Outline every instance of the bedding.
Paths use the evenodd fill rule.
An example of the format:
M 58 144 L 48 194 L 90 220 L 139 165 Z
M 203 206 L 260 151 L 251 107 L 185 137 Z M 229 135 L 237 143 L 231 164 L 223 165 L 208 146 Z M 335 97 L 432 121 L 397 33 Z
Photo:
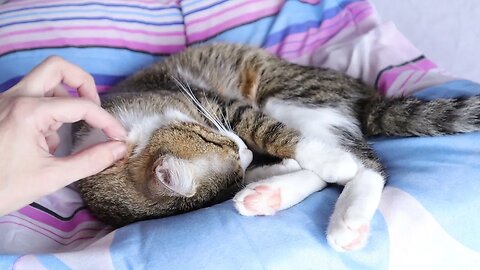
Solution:
M 393 1 L 375 0 L 371 0 L 377 10 L 384 20 L 392 20 L 397 26 L 400 31 L 421 50 L 427 53 L 429 57 L 442 67 L 448 67 L 448 71 L 456 75 L 476 82 L 480 82 L 480 73 L 478 70 L 478 62 L 480 62 L 480 54 L 478 54 L 478 45 L 480 42 L 480 27 L 471 27 L 478 25 L 478 17 L 480 13 L 480 7 L 477 0 L 458 0 L 454 2 L 447 0 L 424 0 L 420 1 L 414 0 Z
M 460 135 L 429 138 L 375 138 L 370 141 L 386 167 L 389 178 L 381 203 L 372 224 L 372 233 L 367 247 L 359 252 L 337 253 L 327 245 L 324 232 L 340 189 L 334 185 L 314 194 L 298 205 L 270 217 L 243 217 L 236 212 L 231 201 L 182 215 L 137 223 L 115 230 L 97 221 L 84 205 L 74 187 L 67 187 L 20 210 L 0 218 L 0 269 L 306 269 L 474 269 L 480 262 L 480 219 L 476 210 L 480 205 L 480 147 L 477 143 L 480 132 Z M 480 86 L 470 81 L 449 76 L 419 51 L 390 23 L 381 24 L 370 2 L 361 0 L 270 0 L 232 1 L 210 0 L 159 1 L 147 0 L 136 1 L 30 0 L 7 1 L 0 8 L 0 92 L 8 89 L 34 66 L 51 54 L 59 55 L 85 69 L 93 75 L 100 93 L 108 91 L 110 87 L 133 72 L 184 48 L 207 42 L 239 42 L 261 47 L 290 61 L 302 64 L 333 68 L 363 80 L 388 96 L 415 95 L 424 99 L 480 94 Z M 59 155 L 68 151 L 68 136 L 66 136 Z

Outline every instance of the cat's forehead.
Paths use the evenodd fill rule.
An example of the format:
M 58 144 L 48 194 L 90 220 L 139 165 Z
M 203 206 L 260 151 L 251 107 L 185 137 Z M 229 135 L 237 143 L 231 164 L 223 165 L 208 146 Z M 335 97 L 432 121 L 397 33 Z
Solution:
M 225 158 L 229 156 L 234 157 L 238 157 L 238 153 L 239 149 L 235 141 L 221 133 L 196 123 L 186 122 L 182 122 L 169 125 L 161 128 L 155 133 L 150 142 L 151 147 L 159 147 L 161 152 L 174 155 L 184 159 L 195 159 L 202 155 L 214 154 Z

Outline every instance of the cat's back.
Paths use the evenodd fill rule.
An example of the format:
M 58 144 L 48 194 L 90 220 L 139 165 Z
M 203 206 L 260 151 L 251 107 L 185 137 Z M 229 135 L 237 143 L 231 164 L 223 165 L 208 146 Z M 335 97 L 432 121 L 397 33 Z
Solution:
M 156 72 L 161 70 L 166 71 L 194 85 L 204 89 L 213 89 L 219 94 L 224 97 L 250 101 L 261 105 L 267 100 L 273 97 L 288 100 L 299 100 L 303 103 L 317 104 L 322 103 L 350 102 L 355 103 L 359 99 L 376 96 L 376 91 L 356 79 L 334 70 L 318 67 L 306 66 L 290 62 L 280 58 L 263 49 L 247 45 L 223 43 L 215 43 L 193 47 L 170 57 L 150 70 Z

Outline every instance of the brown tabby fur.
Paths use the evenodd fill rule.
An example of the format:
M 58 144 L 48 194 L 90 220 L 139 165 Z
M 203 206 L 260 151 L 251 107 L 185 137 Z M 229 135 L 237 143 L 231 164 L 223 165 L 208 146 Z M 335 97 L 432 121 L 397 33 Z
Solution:
M 131 154 L 122 162 L 103 172 L 80 181 L 78 187 L 87 204 L 100 219 L 115 226 L 121 226 L 135 221 L 172 215 L 200 208 L 226 198 L 241 187 L 243 174 L 239 164 L 239 149 L 231 139 L 219 133 L 218 129 L 205 117 L 185 94 L 182 88 L 189 88 L 204 107 L 228 126 L 255 152 L 281 158 L 295 158 L 296 147 L 301 137 L 300 133 L 264 114 L 262 108 L 268 100 L 274 98 L 311 108 L 336 108 L 359 129 L 353 132 L 339 126 L 336 130 L 344 149 L 356 155 L 366 167 L 383 174 L 383 169 L 364 138 L 368 135 L 435 135 L 478 130 L 480 123 L 478 116 L 479 98 L 446 100 L 428 102 L 410 98 L 390 100 L 382 99 L 375 90 L 354 79 L 331 70 L 302 66 L 284 61 L 259 49 L 238 45 L 218 44 L 188 49 L 135 74 L 118 85 L 113 95 L 106 99 L 103 106 L 116 116 L 126 111 L 162 114 L 168 108 L 176 108 L 199 123 L 179 122 L 160 127 L 153 134 L 144 150 L 137 156 Z M 185 197 L 173 195 L 152 183 L 154 167 L 166 153 L 189 160 L 214 154 L 220 157 L 215 165 L 229 169 L 221 172 L 211 172 L 198 181 L 199 185 L 194 197 Z M 85 126 L 77 135 L 77 143 L 89 131 Z

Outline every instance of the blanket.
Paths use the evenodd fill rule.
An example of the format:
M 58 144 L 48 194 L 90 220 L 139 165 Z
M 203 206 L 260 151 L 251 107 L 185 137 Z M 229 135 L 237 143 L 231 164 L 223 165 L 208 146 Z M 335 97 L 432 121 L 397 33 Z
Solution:
M 67 187 L 0 219 L 0 269 L 304 269 L 473 269 L 480 261 L 479 219 L 475 210 L 480 206 L 479 189 L 479 160 L 478 132 L 460 135 L 429 138 L 378 138 L 370 141 L 386 167 L 389 178 L 380 206 L 373 220 L 370 241 L 364 250 L 348 253 L 337 253 L 327 245 L 324 232 L 341 188 L 333 186 L 314 194 L 298 205 L 270 217 L 243 217 L 236 212 L 231 201 L 182 215 L 162 219 L 139 222 L 116 230 L 101 223 L 90 213 L 75 190 Z M 37 0 L 27 1 L 8 1 L 0 6 L 0 91 L 4 91 L 16 83 L 33 67 L 49 55 L 56 54 L 82 67 L 93 75 L 100 93 L 107 92 L 112 86 L 135 71 L 191 46 L 212 42 L 236 42 L 260 47 L 289 61 L 305 65 L 333 68 L 360 79 L 376 88 L 385 96 L 415 95 L 426 99 L 480 94 L 480 87 L 472 82 L 452 77 L 422 54 L 390 23 L 380 23 L 374 9 L 367 0 L 257 0 L 243 1 L 205 0 L 163 1 L 143 0 L 139 1 Z M 68 152 L 68 135 L 59 151 Z

